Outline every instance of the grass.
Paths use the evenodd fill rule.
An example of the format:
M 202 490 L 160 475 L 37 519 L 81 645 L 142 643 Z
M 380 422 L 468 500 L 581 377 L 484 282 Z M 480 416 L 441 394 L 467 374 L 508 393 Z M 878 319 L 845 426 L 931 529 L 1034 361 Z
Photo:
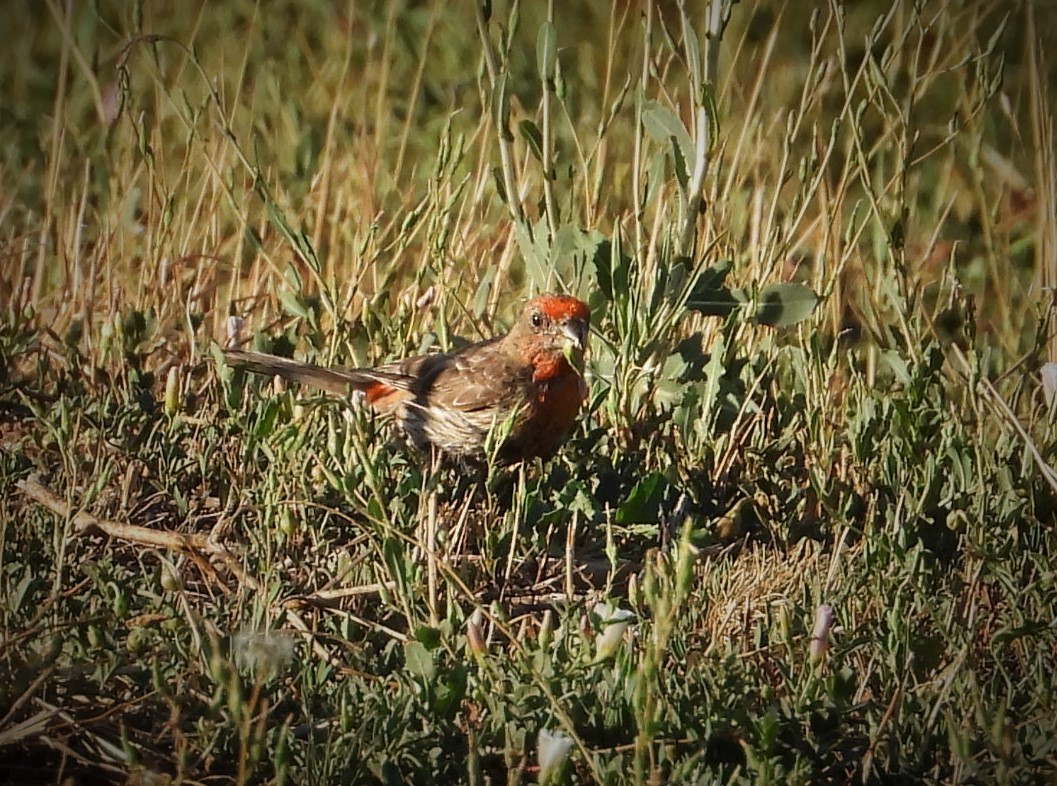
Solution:
M 1056 783 L 1057 577 L 1057 422 L 1040 380 L 1044 363 L 1057 361 L 1052 295 L 1057 278 L 1053 114 L 1057 94 L 1052 11 L 1041 4 L 977 3 L 738 3 L 598 3 L 575 15 L 554 4 L 332 3 L 82 4 L 45 0 L 8 14 L 0 154 L 0 488 L 0 779 L 10 783 L 806 783 Z M 548 462 L 510 468 L 452 466 L 412 452 L 367 413 L 236 373 L 218 360 L 235 315 L 258 347 L 327 363 L 364 364 L 450 347 L 502 330 L 526 296 L 554 288 L 591 303 L 590 406 L 561 454 Z M 834 609 L 835 629 L 812 634 L 820 605 Z

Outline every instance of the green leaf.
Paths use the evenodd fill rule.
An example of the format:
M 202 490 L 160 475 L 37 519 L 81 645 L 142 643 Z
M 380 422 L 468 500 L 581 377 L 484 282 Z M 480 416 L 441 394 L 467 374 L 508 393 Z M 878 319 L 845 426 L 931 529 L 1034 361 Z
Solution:
M 518 124 L 518 130 L 521 135 L 526 141 L 532 153 L 537 160 L 543 162 L 542 139 L 542 135 L 535 123 L 527 119 L 523 119 Z
M 710 347 L 707 361 L 703 369 L 703 384 L 699 386 L 699 390 L 701 406 L 701 418 L 699 422 L 699 428 L 703 427 L 707 432 L 713 428 L 716 413 L 720 407 L 723 378 L 726 372 L 724 361 L 727 349 L 727 342 L 721 333 L 716 335 Z
M 818 301 L 818 296 L 808 287 L 802 284 L 782 282 L 766 286 L 760 293 L 758 307 L 753 319 L 756 323 L 773 327 L 786 327 L 807 319 L 813 311 Z
M 614 234 L 614 238 L 610 247 L 605 249 L 608 253 L 611 277 L 612 299 L 626 297 L 630 288 L 632 258 L 622 250 L 622 240 L 618 229 Z
M 440 645 L 441 639 L 441 633 L 437 628 L 423 625 L 415 629 L 414 636 L 415 639 L 426 647 L 430 651 L 434 650 Z
M 279 294 L 280 303 L 283 309 L 287 314 L 303 319 L 307 320 L 311 317 L 309 310 L 296 291 L 288 289 L 282 289 Z
M 630 278 L 631 258 L 622 251 L 622 242 L 619 231 L 615 231 L 612 240 L 606 239 L 601 240 L 595 248 L 593 258 L 598 286 L 605 298 L 610 301 L 626 296 L 629 290 Z
M 644 523 L 657 523 L 659 512 L 659 507 L 668 482 L 660 472 L 654 472 L 640 479 L 633 488 L 625 501 L 618 509 L 616 515 L 616 521 L 621 524 Z
M 500 200 L 504 203 L 508 203 L 504 180 L 501 168 L 498 166 L 493 166 L 492 171 L 496 192 Z
M 509 126 L 510 109 L 507 94 L 507 75 L 504 71 L 498 78 L 493 92 L 492 103 L 493 122 L 504 138 L 510 139 Z
M 576 257 L 595 260 L 602 245 L 606 243 L 605 237 L 596 230 L 584 230 L 573 224 L 566 224 L 559 228 L 551 242 L 548 258 L 549 264 L 556 269 L 559 264 Z
M 435 676 L 436 669 L 432 654 L 427 647 L 418 641 L 409 641 L 404 644 L 405 662 L 408 671 L 422 678 L 428 682 L 432 682 Z
M 251 432 L 256 439 L 266 439 L 275 429 L 275 425 L 280 411 L 281 403 L 274 399 L 269 399 L 259 420 L 255 423 Z
M 725 260 L 718 263 L 701 274 L 686 301 L 687 308 L 709 316 L 726 317 L 741 305 L 734 292 L 723 284 L 731 268 L 731 263 Z
M 648 203 L 656 199 L 660 196 L 666 181 L 665 166 L 666 156 L 663 150 L 658 150 L 651 157 L 647 170 L 647 174 L 643 197 L 644 202 Z
M 680 2 L 679 7 L 683 33 L 683 43 L 686 55 L 687 69 L 691 76 L 691 83 L 702 78 L 703 74 L 701 63 L 697 33 L 692 22 L 687 18 L 684 5 Z
M 403 543 L 397 537 L 388 537 L 383 541 L 382 554 L 388 573 L 396 585 L 394 592 L 398 595 L 406 595 L 412 591 L 408 588 L 413 584 L 412 574 L 413 570 Z M 373 517 L 381 517 L 382 513 L 379 507 L 370 511 Z
M 453 719 L 461 707 L 462 702 L 466 695 L 468 680 L 468 671 L 466 667 L 460 664 L 449 670 L 435 687 L 435 695 L 433 706 L 435 712 L 440 718 Z
M 496 266 L 488 266 L 482 275 L 472 300 L 472 314 L 479 319 L 487 310 L 489 295 L 495 278 Z
M 688 159 L 675 138 L 671 136 L 670 141 L 671 155 L 675 175 L 680 187 L 681 192 L 685 193 L 688 187 L 689 181 Z
M 34 577 L 31 571 L 27 570 L 9 597 L 7 605 L 9 610 L 13 613 L 17 613 L 26 595 L 27 591 L 34 581 Z
M 881 352 L 881 357 L 885 362 L 893 374 L 896 380 L 903 386 L 909 386 L 911 383 L 911 376 L 906 361 L 899 354 L 896 350 L 889 349 Z
M 708 119 L 708 152 L 710 153 L 715 149 L 719 134 L 719 121 L 718 110 L 716 104 L 714 87 L 711 83 L 707 83 L 702 86 L 701 103 L 705 107 Z
M 648 101 L 644 103 L 642 118 L 645 129 L 652 139 L 659 143 L 664 143 L 673 138 L 678 146 L 684 162 L 694 160 L 694 145 L 689 133 L 683 123 L 671 109 L 653 101 Z
M 546 20 L 540 27 L 537 39 L 537 67 L 540 78 L 545 82 L 550 82 L 555 76 L 557 54 L 556 33 L 554 25 Z
M 675 350 L 685 363 L 684 375 L 688 381 L 700 381 L 703 377 L 703 369 L 709 358 L 703 347 L 703 334 L 699 331 L 686 337 L 677 344 Z
M 613 301 L 613 278 L 611 266 L 611 242 L 607 240 L 600 245 L 599 250 L 594 259 L 595 264 L 596 280 L 599 290 L 608 301 Z
M 525 265 L 526 274 L 531 282 L 540 290 L 546 290 L 552 285 L 551 276 L 553 271 L 548 264 L 548 249 L 542 241 L 536 239 L 546 237 L 545 225 L 538 222 L 534 231 L 527 223 L 520 222 L 515 225 L 515 239 Z

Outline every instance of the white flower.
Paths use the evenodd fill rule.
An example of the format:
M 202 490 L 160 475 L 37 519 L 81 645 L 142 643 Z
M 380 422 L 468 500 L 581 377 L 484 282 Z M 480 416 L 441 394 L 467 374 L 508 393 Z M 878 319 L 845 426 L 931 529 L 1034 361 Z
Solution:
M 232 649 L 237 664 L 244 670 L 252 673 L 258 680 L 265 681 L 281 674 L 292 660 L 296 650 L 296 641 L 285 631 L 267 631 L 258 633 L 244 630 L 235 634 L 232 643 Z
M 812 662 L 821 659 L 828 649 L 830 631 L 832 627 L 835 615 L 832 607 L 828 604 L 821 604 L 816 610 L 814 627 L 812 631 L 809 646 L 809 655 Z
M 481 657 L 487 650 L 487 645 L 483 628 L 483 615 L 481 609 L 477 608 L 467 621 L 467 636 L 469 648 L 472 654 L 476 657 Z
M 245 322 L 241 317 L 232 315 L 227 318 L 225 325 L 226 331 L 226 342 L 225 346 L 231 347 L 236 346 L 241 343 Z
M 1049 362 L 1041 366 L 1040 373 L 1045 400 L 1048 409 L 1052 411 L 1057 397 L 1057 363 Z
M 543 786 L 554 782 L 559 777 L 573 745 L 573 739 L 561 731 L 554 732 L 544 729 L 539 732 L 538 739 L 538 752 L 537 756 L 540 769 L 538 782 Z
M 598 616 L 601 627 L 601 631 L 595 636 L 595 662 L 602 661 L 614 655 L 621 644 L 625 633 L 629 627 L 634 616 L 633 612 L 612 605 L 608 603 L 599 603 L 594 608 L 594 613 Z
M 164 410 L 167 416 L 174 416 L 180 409 L 180 392 L 179 387 L 180 383 L 179 370 L 177 366 L 171 366 L 168 371 L 166 382 L 164 397 Z

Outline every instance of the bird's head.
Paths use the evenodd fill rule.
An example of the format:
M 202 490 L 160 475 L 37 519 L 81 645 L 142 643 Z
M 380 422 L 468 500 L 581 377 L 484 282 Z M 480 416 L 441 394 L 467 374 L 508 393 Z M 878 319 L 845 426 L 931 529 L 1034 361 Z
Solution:
M 545 294 L 528 301 L 503 343 L 506 351 L 518 359 L 536 366 L 536 378 L 544 378 L 561 372 L 562 368 L 571 367 L 582 374 L 585 350 L 588 342 L 590 312 L 586 304 L 575 298 L 567 295 Z
M 584 353 L 587 347 L 590 322 L 590 312 L 586 304 L 570 295 L 546 294 L 530 300 L 525 306 L 513 331 L 540 349 L 555 355 L 564 355 L 576 369 L 581 366 Z

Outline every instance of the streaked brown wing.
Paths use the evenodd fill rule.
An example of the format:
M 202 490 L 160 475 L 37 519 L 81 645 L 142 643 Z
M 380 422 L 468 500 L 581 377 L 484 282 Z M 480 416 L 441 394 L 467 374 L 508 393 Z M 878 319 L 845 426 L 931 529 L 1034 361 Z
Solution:
M 431 376 L 449 362 L 451 355 L 443 353 L 435 353 L 410 357 L 380 365 L 372 369 L 357 369 L 357 371 L 364 372 L 371 371 L 396 378 L 407 380 L 406 389 L 415 393 L 415 380 L 425 376 Z
M 514 401 L 524 401 L 524 388 L 532 383 L 532 368 L 513 360 L 499 349 L 495 340 L 473 345 L 452 355 L 432 356 L 436 361 L 420 369 L 419 384 L 415 392 L 419 401 L 428 400 L 430 406 L 447 408 L 467 413 L 496 408 L 506 408 Z
M 378 396 L 379 405 L 386 396 L 371 390 L 379 383 L 410 395 L 418 405 L 470 413 L 496 408 L 505 409 L 515 402 L 525 402 L 525 389 L 532 384 L 532 367 L 514 360 L 500 349 L 498 338 L 471 345 L 451 354 L 440 353 L 416 356 L 370 368 L 343 369 L 321 367 L 273 355 L 238 349 L 224 349 L 227 362 L 260 374 L 273 375 L 338 394 L 347 394 L 350 390 L 360 390 Z M 406 398 L 385 401 L 385 409 Z

